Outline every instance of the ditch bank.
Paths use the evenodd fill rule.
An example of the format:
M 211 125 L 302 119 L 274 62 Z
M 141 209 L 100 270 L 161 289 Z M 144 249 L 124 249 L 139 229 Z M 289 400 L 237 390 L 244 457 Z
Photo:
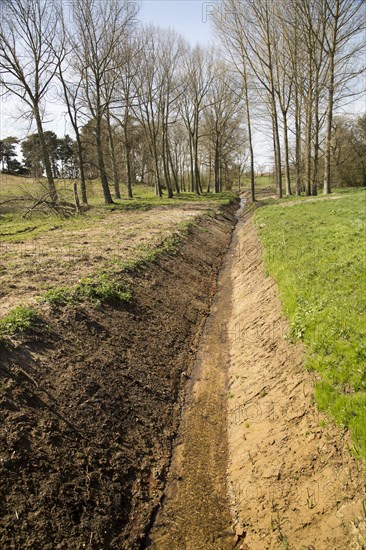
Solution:
M 198 344 L 217 286 L 217 277 L 231 240 L 237 204 L 231 204 L 210 220 L 201 221 L 173 253 L 164 254 L 141 273 L 135 274 L 133 282 L 133 302 L 124 306 L 92 307 L 86 303 L 61 307 L 42 306 L 38 323 L 29 331 L 13 340 L 11 348 L 0 347 L 0 544 L 2 548 L 27 549 L 140 548 L 154 513 L 160 503 L 181 414 L 184 387 L 193 365 Z

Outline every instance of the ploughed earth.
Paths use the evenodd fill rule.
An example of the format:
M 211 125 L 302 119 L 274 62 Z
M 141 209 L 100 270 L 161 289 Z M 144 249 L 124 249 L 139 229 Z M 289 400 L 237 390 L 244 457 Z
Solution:
M 133 277 L 133 302 L 126 306 L 38 306 L 39 320 L 34 328 L 0 349 L 0 547 L 15 549 L 206 549 L 363 549 L 366 544 L 366 499 L 363 468 L 351 455 L 348 435 L 322 422 L 313 402 L 313 379 L 303 366 L 304 350 L 286 340 L 287 330 L 273 280 L 265 275 L 260 247 L 249 209 L 234 216 L 237 205 L 230 206 L 194 227 L 175 253 L 166 254 Z

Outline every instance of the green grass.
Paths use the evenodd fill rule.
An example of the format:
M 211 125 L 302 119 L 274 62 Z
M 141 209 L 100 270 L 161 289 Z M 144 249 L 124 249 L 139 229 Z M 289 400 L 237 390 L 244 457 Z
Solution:
M 36 317 L 36 313 L 33 309 L 29 307 L 20 306 L 15 308 L 6 316 L 0 319 L 0 340 L 7 336 L 11 336 L 17 333 L 26 331 L 30 328 L 32 324 Z
M 187 192 L 173 195 L 175 196 L 170 199 L 164 194 L 162 198 L 155 195 L 151 187 L 139 185 L 134 188 L 134 198 L 129 200 L 125 199 L 115 200 L 113 205 L 98 205 L 102 208 L 110 210 L 145 210 L 161 206 L 177 207 L 178 208 L 182 207 L 184 203 L 206 203 L 204 202 L 215 203 L 225 205 L 229 204 L 233 199 L 234 201 L 235 194 L 230 192 L 214 193 L 205 193 L 201 195 L 197 195 L 194 193 Z
M 265 249 L 265 262 L 267 270 L 277 280 L 284 311 L 290 322 L 290 338 L 302 340 L 307 348 L 307 368 L 320 373 L 320 382 L 316 385 L 315 398 L 320 409 L 329 413 L 338 425 L 351 431 L 356 453 L 366 461 L 366 244 L 365 239 L 366 217 L 366 196 L 365 191 L 347 189 L 339 200 L 317 200 L 313 202 L 300 202 L 286 207 L 268 206 L 257 209 L 255 217 L 261 239 Z
M 64 305 L 70 303 L 74 303 L 86 301 L 91 301 L 99 305 L 104 304 L 110 304 L 117 303 L 122 304 L 129 303 L 132 299 L 132 295 L 126 283 L 117 281 L 112 272 L 103 271 L 95 275 L 91 275 L 80 280 L 79 284 L 69 288 L 68 287 L 52 289 L 44 293 L 40 300 L 42 302 L 46 302 L 58 305 Z

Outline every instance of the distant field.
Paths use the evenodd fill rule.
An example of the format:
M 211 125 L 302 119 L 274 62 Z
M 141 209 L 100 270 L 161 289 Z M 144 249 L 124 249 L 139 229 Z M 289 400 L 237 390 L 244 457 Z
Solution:
M 265 252 L 265 261 L 268 271 L 278 283 L 284 311 L 290 322 L 290 338 L 304 341 L 307 349 L 307 368 L 319 372 L 320 378 L 315 394 L 319 409 L 329 412 L 339 425 L 351 431 L 356 451 L 366 461 L 366 232 L 366 190 L 349 189 L 337 191 L 337 196 L 304 199 L 300 202 L 292 198 L 284 200 L 280 204 L 261 207 L 256 211 L 256 221 Z
M 63 219 L 55 215 L 35 212 L 31 218 L 23 219 L 25 208 L 23 201 L 7 202 L 0 209 L 0 318 L 16 306 L 33 303 L 35 299 L 46 291 L 76 284 L 83 278 L 103 272 L 116 270 L 124 263 L 145 257 L 157 245 L 176 231 L 182 230 L 199 216 L 210 210 L 216 210 L 220 204 L 227 204 L 233 197 L 231 193 L 209 194 L 199 197 L 192 193 L 184 193 L 172 199 L 155 197 L 152 189 L 140 185 L 134 189 L 135 196 L 134 200 L 120 200 L 108 207 L 103 205 L 98 182 L 93 182 L 89 190 L 90 202 L 94 207 L 82 215 Z M 30 179 L 2 175 L 0 190 L 0 202 L 23 196 L 30 192 L 35 195 L 40 193 L 41 183 Z M 71 197 L 71 181 L 58 181 L 58 188 L 63 197 Z

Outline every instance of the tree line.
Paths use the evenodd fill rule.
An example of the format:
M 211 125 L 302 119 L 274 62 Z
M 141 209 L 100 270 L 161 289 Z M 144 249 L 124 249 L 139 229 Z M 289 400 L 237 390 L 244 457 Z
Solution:
M 254 194 L 254 156 L 251 130 L 260 112 L 269 121 L 272 137 L 277 193 L 280 198 L 284 190 L 287 195 L 304 192 L 308 195 L 317 194 L 319 186 L 323 185 L 324 193 L 330 193 L 332 177 L 332 154 L 334 130 L 334 114 L 337 107 L 364 92 L 363 88 L 357 90 L 357 83 L 364 84 L 364 78 L 360 79 L 365 70 L 365 6 L 362 0 L 308 0 L 300 1 L 276 0 L 224 0 L 212 14 L 215 27 L 228 57 L 241 76 L 246 105 L 246 112 L 252 171 L 252 189 Z
M 0 79 L 2 94 L 18 98 L 22 105 L 22 116 L 35 125 L 36 131 L 22 145 L 26 168 L 34 173 L 45 172 L 51 201 L 58 202 L 58 194 L 55 182 L 60 170 L 79 179 L 82 202 L 87 205 L 87 178 L 99 177 L 106 205 L 121 197 L 121 181 L 127 184 L 127 197 L 132 198 L 134 182 L 153 184 L 158 197 L 165 191 L 169 197 L 186 189 L 199 194 L 208 190 L 217 192 L 239 180 L 245 171 L 250 173 L 252 196 L 255 200 L 255 159 L 253 135 L 259 120 L 270 120 L 278 197 L 292 192 L 294 184 L 297 193 L 315 194 L 322 177 L 325 192 L 330 192 L 334 130 L 334 112 L 339 102 L 351 95 L 349 88 L 362 69 L 358 60 L 362 50 L 362 3 L 357 0 L 308 0 L 301 2 L 258 0 L 224 0 L 213 15 L 214 25 L 222 44 L 222 52 L 209 47 L 191 46 L 177 32 L 138 24 L 138 5 L 124 0 L 75 0 L 71 3 L 41 0 L 4 0 L 0 23 Z M 59 138 L 47 129 L 47 108 L 51 100 L 62 103 L 74 136 Z
M 109 204 L 121 197 L 120 181 L 127 183 L 127 196 L 132 198 L 134 181 L 152 184 L 160 197 L 165 189 L 169 198 L 181 190 L 189 190 L 199 194 L 207 190 L 222 191 L 223 182 L 234 178 L 242 169 L 245 146 L 245 134 L 240 97 L 240 83 L 226 77 L 231 69 L 214 51 L 200 46 L 192 47 L 175 32 L 137 24 L 137 4 L 119 0 L 76 0 L 69 4 L 39 0 L 14 0 L 4 4 L 5 15 L 0 22 L 0 71 L 3 93 L 17 97 L 23 103 L 23 116 L 35 122 L 37 132 L 31 138 L 35 155 L 31 163 L 33 172 L 45 171 L 51 198 L 57 202 L 55 153 L 57 149 L 54 135 L 45 129 L 47 106 L 51 92 L 63 105 L 74 134 L 73 153 L 83 202 L 88 203 L 86 178 L 99 176 L 105 202 Z

